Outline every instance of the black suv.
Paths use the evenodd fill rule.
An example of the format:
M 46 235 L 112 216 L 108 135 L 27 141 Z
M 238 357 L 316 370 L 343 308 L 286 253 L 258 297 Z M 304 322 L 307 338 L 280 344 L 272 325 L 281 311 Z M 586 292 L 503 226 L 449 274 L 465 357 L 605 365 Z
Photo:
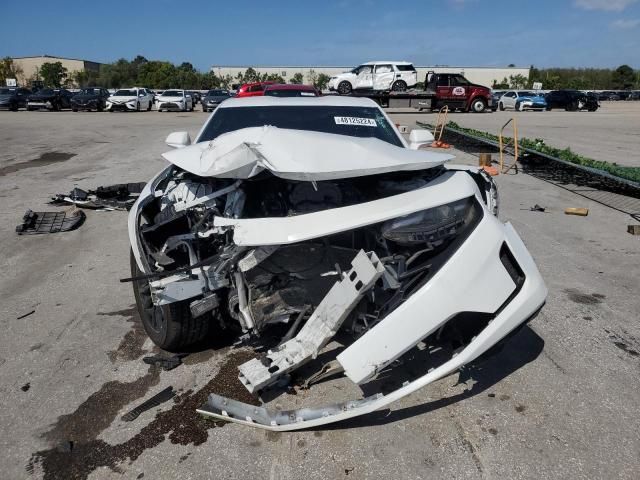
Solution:
M 56 111 L 66 108 L 71 108 L 71 103 L 70 101 L 73 94 L 67 90 L 62 88 L 44 88 L 33 94 L 29 95 L 26 107 L 28 111 L 39 109 L 44 109 Z
M 591 112 L 596 111 L 599 106 L 598 100 L 596 96 L 587 94 L 577 90 L 557 90 L 549 92 L 546 96 L 547 105 L 546 110 L 550 111 L 554 108 L 562 108 L 568 111 L 572 111 L 587 110 Z
M 103 111 L 106 105 L 106 101 L 110 94 L 106 89 L 98 87 L 85 87 L 71 98 L 71 107 L 74 112 L 81 110 L 86 110 L 90 111 L 95 109 L 100 112 Z
M 30 90 L 20 87 L 6 87 L 0 88 L 0 110 L 5 108 L 12 111 L 16 111 L 20 108 L 25 108 L 27 104 L 27 99 L 31 92 Z

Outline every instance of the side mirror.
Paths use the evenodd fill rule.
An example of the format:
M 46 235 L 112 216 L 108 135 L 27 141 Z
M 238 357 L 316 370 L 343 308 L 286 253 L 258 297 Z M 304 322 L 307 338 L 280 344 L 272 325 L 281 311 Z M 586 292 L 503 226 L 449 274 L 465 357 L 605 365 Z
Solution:
M 183 148 L 191 144 L 191 140 L 188 132 L 172 132 L 166 138 L 165 142 L 169 147 L 176 148 Z
M 410 132 L 409 139 L 409 149 L 416 150 L 425 144 L 430 144 L 435 140 L 433 135 L 430 130 L 422 129 L 415 129 Z

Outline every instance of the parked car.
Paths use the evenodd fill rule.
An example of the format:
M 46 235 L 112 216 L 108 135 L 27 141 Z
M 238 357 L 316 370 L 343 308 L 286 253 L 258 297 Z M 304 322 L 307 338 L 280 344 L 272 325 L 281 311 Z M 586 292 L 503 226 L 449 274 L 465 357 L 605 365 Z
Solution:
M 26 108 L 28 111 L 41 109 L 45 109 L 53 111 L 57 111 L 71 108 L 71 104 L 70 100 L 73 95 L 70 91 L 62 88 L 44 88 L 28 96 Z
M 266 87 L 264 91 L 264 96 L 287 97 L 302 97 L 306 96 L 309 97 L 319 96 L 319 92 L 314 86 L 298 84 L 274 84 Z
M 244 84 L 237 90 L 236 97 L 240 98 L 244 97 L 261 96 L 264 94 L 264 90 L 267 85 L 276 84 L 272 81 L 267 81 L 265 82 L 256 82 Z
M 207 92 L 202 98 L 201 103 L 202 107 L 202 111 L 206 113 L 212 111 L 222 102 L 233 96 L 228 90 L 222 89 L 212 89 Z
M 201 95 L 199 92 L 195 91 L 187 91 L 186 93 L 192 97 L 193 103 L 194 106 L 200 102 L 201 100 Z
M 498 108 L 500 98 L 503 96 L 505 92 L 501 90 L 500 91 L 494 90 L 493 90 L 491 94 L 491 100 L 492 98 L 491 105 L 491 110 L 495 112 Z
M 101 112 L 106 108 L 106 102 L 110 95 L 106 89 L 99 87 L 87 87 L 80 90 L 80 92 L 72 96 L 71 101 L 71 107 L 74 112 L 81 110 L 95 110 Z
M 169 111 L 193 111 L 194 106 L 192 97 L 184 90 L 165 90 L 161 95 L 157 97 L 157 109 L 160 113 L 162 110 Z
M 448 164 L 450 154 L 419 149 L 434 140 L 429 129 L 412 130 L 407 142 L 387 114 L 371 99 L 325 96 L 318 98 L 251 98 L 226 100 L 210 115 L 193 143 L 187 132 L 173 132 L 165 142 L 176 149 L 162 155 L 170 163 L 145 186 L 128 216 L 133 292 L 143 327 L 153 342 L 164 350 L 180 352 L 222 329 L 252 345 L 251 338 L 259 338 L 259 353 L 237 367 L 241 383 L 251 394 L 273 386 L 273 396 L 283 391 L 275 385 L 310 361 L 308 371 L 343 374 L 357 386 L 383 372 L 385 382 L 399 385 L 396 390 L 339 405 L 304 407 L 287 411 L 272 411 L 212 393 L 198 411 L 205 415 L 272 430 L 292 430 L 318 426 L 372 412 L 458 370 L 481 355 L 496 353 L 502 344 L 537 314 L 544 304 L 548 291 L 534 262 L 514 228 L 498 220 L 498 194 L 492 178 L 482 168 Z M 395 367 L 415 354 L 418 343 L 422 352 L 438 351 L 437 358 L 425 356 L 413 363 L 410 382 Z M 322 350 L 339 331 L 341 348 Z M 315 392 L 312 386 L 304 400 Z
M 16 111 L 20 108 L 26 108 L 28 96 L 31 95 L 31 90 L 21 87 L 0 87 L 0 109 L 7 109 L 12 111 Z
M 507 91 L 500 99 L 498 105 L 499 110 L 512 109 L 520 111 L 529 110 L 537 110 L 541 111 L 547 108 L 546 98 L 541 94 L 530 91 Z
M 621 100 L 621 97 L 619 93 L 614 91 L 604 91 L 606 92 L 601 92 L 601 93 L 598 98 L 602 101 L 602 100 L 607 101 L 617 101 Z
M 377 61 L 375 62 L 368 62 L 359 66 L 348 72 L 332 77 L 328 83 L 329 90 L 336 91 L 341 94 L 350 94 L 353 90 L 398 91 L 405 91 L 409 88 L 415 87 L 418 81 L 416 68 L 409 62 L 387 61 Z
M 134 87 L 127 89 L 121 89 L 117 91 L 107 99 L 106 106 L 106 110 L 111 112 L 118 111 L 132 111 L 151 110 L 153 102 L 153 96 L 147 89 L 143 88 Z
M 562 108 L 568 111 L 575 111 L 582 110 L 595 111 L 599 108 L 598 98 L 594 95 L 589 95 L 577 90 L 556 90 L 548 93 L 545 97 L 547 104 L 546 110 L 550 111 L 555 108 Z

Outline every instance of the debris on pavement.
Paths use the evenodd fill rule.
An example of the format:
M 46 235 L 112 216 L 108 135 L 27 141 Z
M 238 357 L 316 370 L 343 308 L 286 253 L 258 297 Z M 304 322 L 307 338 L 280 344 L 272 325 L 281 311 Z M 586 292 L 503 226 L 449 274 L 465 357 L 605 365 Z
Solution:
M 176 394 L 171 385 L 122 416 L 121 419 L 128 422 L 135 420 L 141 414 L 173 398 Z
M 182 357 L 186 356 L 186 354 L 177 354 L 171 357 L 166 357 L 162 355 L 158 354 L 157 355 L 149 356 L 143 358 L 143 362 L 150 365 L 154 365 L 159 367 L 166 371 L 172 370 L 182 364 Z
M 575 208 L 571 207 L 565 209 L 565 214 L 569 215 L 586 216 L 588 215 L 589 211 L 587 208 Z
M 30 388 L 30 382 L 27 382 L 27 383 L 21 386 L 21 390 L 24 392 L 27 392 Z
M 70 231 L 78 228 L 84 221 L 86 217 L 83 212 L 74 208 L 70 211 L 52 212 L 35 212 L 31 210 L 27 210 L 23 217 L 23 224 L 16 226 L 16 232 L 20 235 L 45 234 Z
M 627 232 L 633 235 L 640 235 L 640 225 L 628 225 Z
M 77 207 L 98 210 L 129 210 L 145 186 L 145 182 L 136 182 L 138 183 L 117 184 L 106 186 L 101 186 L 94 190 L 85 190 L 75 187 L 67 194 L 56 194 L 49 203 L 55 205 L 76 205 Z
M 545 212 L 546 208 L 541 206 L 537 204 L 534 205 L 534 206 L 530 208 L 530 211 L 543 212 Z
M 27 317 L 35 313 L 35 310 L 32 310 L 28 312 L 17 317 L 15 318 L 18 319 L 22 319 Z

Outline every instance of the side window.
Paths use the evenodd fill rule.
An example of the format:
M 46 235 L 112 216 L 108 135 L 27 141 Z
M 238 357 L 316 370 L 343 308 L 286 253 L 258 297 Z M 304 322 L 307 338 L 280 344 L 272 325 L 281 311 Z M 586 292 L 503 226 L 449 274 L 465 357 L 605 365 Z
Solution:
M 376 74 L 389 73 L 393 72 L 393 70 L 392 65 L 389 65 L 386 64 L 382 65 L 376 65 L 375 68 L 375 72 Z
M 448 87 L 449 85 L 449 75 L 439 75 L 437 76 L 436 85 L 438 87 Z
M 454 75 L 456 76 L 452 76 L 452 79 L 451 86 L 467 86 L 470 84 L 469 83 L 466 79 L 466 78 L 461 75 Z
M 516 93 L 514 92 L 508 92 L 505 96 L 510 98 L 514 98 L 516 97 Z
M 358 75 L 363 74 L 368 74 L 372 73 L 372 68 L 370 65 L 366 65 L 359 68 Z

